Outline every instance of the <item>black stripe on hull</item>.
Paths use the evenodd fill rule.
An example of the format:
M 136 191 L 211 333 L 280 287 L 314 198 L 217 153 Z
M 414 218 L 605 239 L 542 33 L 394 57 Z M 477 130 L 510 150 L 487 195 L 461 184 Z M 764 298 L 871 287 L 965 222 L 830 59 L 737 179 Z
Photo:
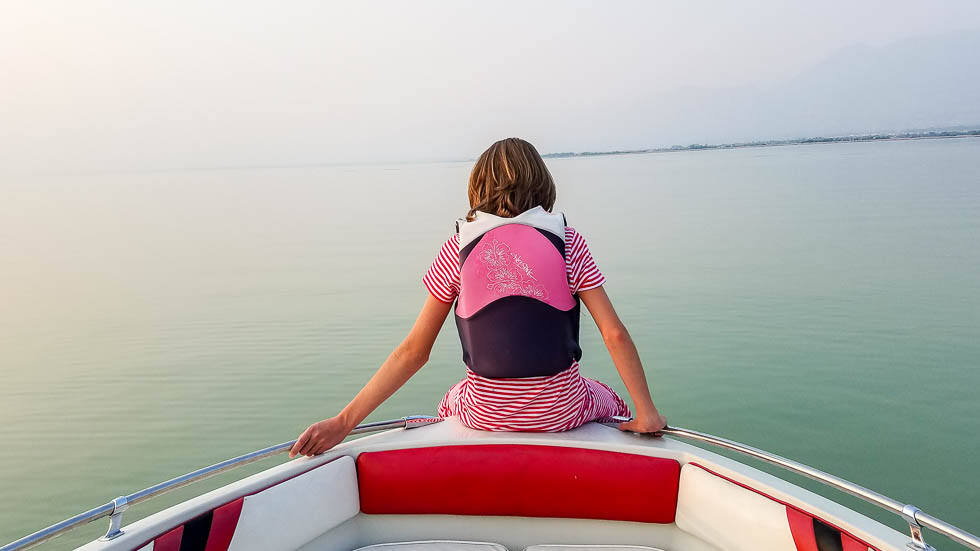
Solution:
M 830 526 L 815 518 L 813 518 L 813 525 L 814 535 L 818 551 L 843 551 L 843 543 L 840 531 Z
M 207 543 L 213 518 L 213 511 L 210 511 L 185 523 L 181 540 L 179 551 L 204 551 Z

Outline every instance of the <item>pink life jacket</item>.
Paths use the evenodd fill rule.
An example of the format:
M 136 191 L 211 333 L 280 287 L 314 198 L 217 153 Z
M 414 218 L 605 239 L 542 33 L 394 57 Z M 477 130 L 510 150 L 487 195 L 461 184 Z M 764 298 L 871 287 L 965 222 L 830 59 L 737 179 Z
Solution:
M 538 206 L 510 219 L 477 211 L 474 221 L 457 221 L 460 244 L 460 291 L 454 313 L 462 347 L 464 364 L 477 375 L 490 378 L 516 378 L 553 375 L 569 368 L 582 354 L 579 342 L 580 302 L 569 290 L 565 259 L 565 222 L 563 214 L 551 214 Z

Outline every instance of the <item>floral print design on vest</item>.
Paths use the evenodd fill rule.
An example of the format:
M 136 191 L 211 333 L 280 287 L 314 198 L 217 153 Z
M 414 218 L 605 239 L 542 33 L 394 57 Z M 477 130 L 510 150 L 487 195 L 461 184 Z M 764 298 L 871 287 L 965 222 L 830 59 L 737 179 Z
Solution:
M 548 298 L 547 290 L 537 282 L 531 267 L 517 252 L 512 251 L 510 246 L 506 243 L 493 238 L 491 242 L 481 250 L 480 259 L 487 268 L 487 275 L 488 281 L 487 288 L 502 295 L 521 295 L 544 300 Z

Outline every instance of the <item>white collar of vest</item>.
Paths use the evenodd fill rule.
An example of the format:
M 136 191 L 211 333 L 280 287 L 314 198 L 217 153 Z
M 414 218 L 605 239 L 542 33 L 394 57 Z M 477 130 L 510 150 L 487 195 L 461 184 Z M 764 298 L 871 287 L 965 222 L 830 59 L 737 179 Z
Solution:
M 522 224 L 544 230 L 564 239 L 565 221 L 563 213 L 550 213 L 541 206 L 537 206 L 513 217 L 502 217 L 480 211 L 475 212 L 473 221 L 459 220 L 457 223 L 461 249 L 484 234 L 495 228 L 509 224 Z

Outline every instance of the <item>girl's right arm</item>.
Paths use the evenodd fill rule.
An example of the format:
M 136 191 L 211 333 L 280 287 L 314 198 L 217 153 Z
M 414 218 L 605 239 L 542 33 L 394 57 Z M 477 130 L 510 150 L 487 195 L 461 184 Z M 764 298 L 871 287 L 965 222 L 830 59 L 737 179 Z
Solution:
M 301 434 L 289 452 L 290 458 L 300 455 L 312 456 L 328 450 L 339 443 L 376 408 L 402 386 L 426 363 L 436 338 L 453 304 L 440 301 L 430 294 L 427 299 L 413 327 L 406 338 L 390 355 L 370 380 L 347 406 L 336 416 L 313 424 Z

